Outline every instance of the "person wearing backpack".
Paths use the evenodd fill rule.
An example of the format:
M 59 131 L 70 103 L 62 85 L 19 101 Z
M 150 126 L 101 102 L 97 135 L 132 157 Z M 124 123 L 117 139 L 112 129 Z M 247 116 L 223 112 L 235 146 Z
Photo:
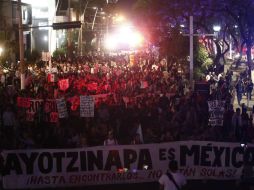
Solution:
M 180 190 L 185 186 L 187 182 L 185 177 L 178 171 L 178 165 L 176 161 L 174 160 L 169 162 L 169 167 L 168 165 L 169 170 L 168 172 L 162 175 L 159 179 L 160 186 L 160 190 Z

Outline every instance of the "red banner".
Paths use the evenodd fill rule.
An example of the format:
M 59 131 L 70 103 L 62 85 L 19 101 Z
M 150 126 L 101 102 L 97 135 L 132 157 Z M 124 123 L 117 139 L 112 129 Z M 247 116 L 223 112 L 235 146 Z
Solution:
M 87 87 L 88 91 L 96 91 L 98 87 L 98 84 L 95 82 L 87 84 Z
M 29 108 L 30 106 L 30 98 L 18 97 L 17 98 L 17 106 L 20 107 L 25 108 Z
M 48 74 L 47 77 L 47 81 L 50 82 L 57 82 L 57 78 L 56 74 Z
M 78 96 L 74 96 L 68 100 L 71 102 L 71 109 L 72 111 L 76 111 L 78 107 L 80 104 L 80 97 Z
M 58 82 L 59 88 L 60 90 L 64 91 L 68 89 L 69 87 L 69 79 L 63 79 Z
M 144 89 L 149 87 L 147 86 L 149 86 L 147 81 L 141 81 L 141 87 L 139 88 Z

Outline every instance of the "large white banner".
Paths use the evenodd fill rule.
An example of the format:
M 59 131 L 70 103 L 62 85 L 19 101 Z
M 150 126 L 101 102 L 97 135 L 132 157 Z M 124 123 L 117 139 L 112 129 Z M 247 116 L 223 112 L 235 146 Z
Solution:
M 170 160 L 176 160 L 182 173 L 189 179 L 211 179 L 226 180 L 239 179 L 242 173 L 243 163 L 254 166 L 254 147 L 250 145 L 247 147 L 242 147 L 237 143 L 225 143 L 197 141 L 174 142 L 159 144 L 133 145 L 117 146 L 107 146 L 93 147 L 78 149 L 62 149 L 56 150 L 52 149 L 38 150 L 12 150 L 3 152 L 5 163 L 5 174 L 3 178 L 4 188 L 9 189 L 32 188 L 43 188 L 67 186 L 77 186 L 107 184 L 148 182 L 157 181 L 162 174 L 166 171 Z

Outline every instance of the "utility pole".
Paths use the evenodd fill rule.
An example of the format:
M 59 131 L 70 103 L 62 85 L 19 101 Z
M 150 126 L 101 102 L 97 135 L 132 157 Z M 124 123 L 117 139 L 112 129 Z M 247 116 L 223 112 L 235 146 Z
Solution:
M 193 48 L 194 50 L 193 43 L 193 16 L 190 16 L 190 20 L 189 27 L 190 35 L 189 33 L 190 37 L 190 43 L 189 41 L 190 45 L 190 77 L 189 75 L 190 79 L 190 83 L 192 91 L 194 89 L 193 86 L 194 86 L 193 81 L 193 77 L 194 79 L 193 74 L 194 57 Z
M 20 72 L 21 90 L 24 90 L 25 88 L 25 69 L 24 56 L 24 52 L 23 35 L 23 30 L 22 19 L 21 4 L 21 0 L 18 0 L 18 9 L 19 25 L 19 45 L 20 61 Z
M 81 23 L 81 27 L 79 32 L 79 36 L 78 43 L 79 41 L 78 45 L 79 43 L 79 49 L 78 47 L 81 56 L 83 56 L 83 32 L 85 21 L 85 19 L 84 19 L 87 8 L 90 1 L 91 0 L 86 0 L 86 4 L 83 12 L 80 19 Z
M 67 32 L 67 52 L 69 58 L 71 55 L 71 29 L 68 29 Z M 71 22 L 71 9 L 70 8 L 71 0 L 68 0 L 68 22 Z
M 194 79 L 193 75 L 194 71 L 194 50 L 193 52 L 194 46 L 193 48 L 194 44 L 194 36 L 215 36 L 216 34 L 212 33 L 214 34 L 194 34 L 193 20 L 193 16 L 190 16 L 189 19 L 190 19 L 189 22 L 189 34 L 184 34 L 184 36 L 189 36 L 189 42 L 190 48 L 189 46 L 190 52 L 189 59 L 190 63 L 189 67 L 190 67 L 189 71 L 190 73 L 189 80 L 191 89 L 194 90 Z
M 98 7 L 96 7 L 95 15 L 94 16 L 92 26 L 92 30 L 93 32 L 94 28 L 96 18 L 98 11 Z

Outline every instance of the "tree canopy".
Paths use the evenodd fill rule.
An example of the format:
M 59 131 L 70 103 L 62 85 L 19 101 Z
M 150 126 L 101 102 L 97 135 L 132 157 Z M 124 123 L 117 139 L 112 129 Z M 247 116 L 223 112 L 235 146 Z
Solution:
M 254 0 L 175 0 L 158 0 L 154 1 L 150 0 L 137 0 L 134 6 L 133 5 L 137 17 L 147 21 L 145 25 L 151 29 L 160 29 L 160 32 L 164 30 L 164 36 L 170 35 L 169 34 L 170 27 L 176 27 L 180 25 L 184 25 L 183 32 L 188 32 L 188 20 L 189 16 L 194 16 L 194 26 L 195 33 L 203 34 L 206 33 L 213 33 L 213 25 L 220 25 L 221 29 L 217 39 L 210 37 L 210 42 L 215 43 L 217 49 L 217 53 L 213 55 L 215 65 L 224 60 L 224 56 L 229 48 L 229 40 L 232 39 L 234 47 L 238 52 L 242 54 L 243 49 L 246 48 L 247 59 L 250 68 L 252 62 L 251 57 L 251 51 L 254 41 L 254 20 L 252 19 L 254 15 Z

